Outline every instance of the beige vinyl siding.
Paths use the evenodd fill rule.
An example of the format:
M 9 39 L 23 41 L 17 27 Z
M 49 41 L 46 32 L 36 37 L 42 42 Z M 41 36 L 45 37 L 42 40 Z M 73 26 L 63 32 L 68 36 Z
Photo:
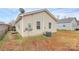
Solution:
M 57 22 L 51 17 L 46 13 L 44 12 L 43 20 L 44 19 L 45 20 L 44 23 L 45 28 L 46 26 L 46 31 L 56 32 L 57 30 Z M 50 30 L 49 27 L 49 22 L 50 22 L 52 27 L 51 28 Z M 45 30 L 45 29 L 44 28 L 44 30 Z
M 56 32 L 56 23 L 54 19 L 49 16 L 46 12 L 41 12 L 43 13 L 32 14 L 34 15 L 24 16 L 23 19 L 23 36 L 31 36 L 43 34 L 43 32 L 50 31 L 52 32 Z M 28 26 L 29 22 L 30 23 L 32 27 L 32 31 L 25 31 L 25 30 Z M 37 21 L 40 21 L 40 29 L 38 30 L 37 31 L 36 24 Z M 49 22 L 53 23 L 52 24 L 52 26 L 50 30 L 49 28 Z
M 33 14 L 35 15 L 31 15 L 24 17 L 23 18 L 23 35 L 26 36 L 33 35 L 31 36 L 36 35 L 38 34 L 36 33 L 41 34 L 42 34 L 43 30 L 42 26 L 43 26 L 42 18 L 41 14 Z M 31 24 L 32 30 L 32 31 L 28 32 L 30 31 L 25 31 L 25 28 L 27 28 L 29 23 Z M 36 26 L 36 22 L 39 21 L 40 21 L 40 30 L 37 30 Z
M 16 23 L 15 28 L 16 26 L 16 31 L 22 35 L 23 37 L 22 32 L 22 26 L 23 28 L 22 24 L 22 20 L 20 20 L 20 21 Z

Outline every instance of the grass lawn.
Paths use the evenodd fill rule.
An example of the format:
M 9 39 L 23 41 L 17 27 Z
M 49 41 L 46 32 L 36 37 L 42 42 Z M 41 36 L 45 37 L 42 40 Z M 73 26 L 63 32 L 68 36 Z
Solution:
M 52 51 L 50 50 L 55 51 L 53 50 L 57 51 L 61 51 L 59 50 L 64 51 L 72 51 L 76 50 L 74 51 L 78 50 L 79 52 L 79 31 L 59 31 L 57 32 L 51 35 L 53 36 L 49 37 L 46 37 L 42 35 L 36 36 L 31 37 L 23 38 L 17 33 L 18 34 L 13 34 L 10 32 L 9 31 L 1 42 L 0 40 L 1 45 L 0 43 L 0 50 L 5 51 Z

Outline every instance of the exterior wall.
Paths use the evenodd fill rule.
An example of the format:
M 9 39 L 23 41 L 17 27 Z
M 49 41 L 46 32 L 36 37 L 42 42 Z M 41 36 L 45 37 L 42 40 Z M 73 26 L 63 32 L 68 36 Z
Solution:
M 21 20 L 15 24 L 16 30 L 21 36 L 23 36 L 22 33 L 22 20 Z
M 76 30 L 77 26 L 77 22 L 74 20 L 71 22 L 72 26 L 72 30 Z
M 51 31 L 52 33 L 58 31 L 56 30 L 57 28 L 56 21 L 53 20 L 47 13 L 43 12 L 42 13 L 32 14 L 34 15 L 24 16 L 23 19 L 23 32 L 22 30 L 23 34 L 24 37 L 29 36 L 39 35 L 42 34 L 47 31 Z M 41 28 L 37 30 L 36 28 L 36 24 L 37 20 L 38 22 L 39 20 L 41 25 L 40 26 Z M 30 22 L 32 29 L 32 31 L 27 31 L 26 28 L 28 28 L 28 25 Z M 50 30 L 48 24 L 50 21 L 52 24 L 52 28 Z
M 43 23 L 44 27 L 43 26 L 45 32 L 45 30 L 47 31 L 51 31 L 52 33 L 57 31 L 57 22 L 46 13 L 44 13 L 43 19 L 44 25 Z M 51 22 L 52 23 L 52 27 L 53 28 L 49 29 L 49 24 L 47 23 Z M 47 28 L 45 28 L 45 27 L 46 27 Z
M 59 23 L 58 26 L 58 30 L 72 30 L 72 26 L 71 23 Z
M 77 26 L 77 22 L 74 20 L 70 23 L 59 23 L 58 26 L 58 30 L 75 30 Z M 64 26 L 65 24 L 65 28 Z

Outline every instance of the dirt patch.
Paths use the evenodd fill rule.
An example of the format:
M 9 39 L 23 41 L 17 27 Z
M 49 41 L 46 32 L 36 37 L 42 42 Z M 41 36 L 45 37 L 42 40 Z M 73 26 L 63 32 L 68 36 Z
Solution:
M 17 33 L 18 34 L 11 34 L 11 32 L 8 32 L 4 39 L 6 41 L 1 42 L 4 44 L 0 45 L 1 46 L 0 50 L 5 51 L 79 51 L 79 32 L 77 31 L 57 31 L 59 32 L 55 33 L 50 37 L 46 37 L 42 35 L 40 36 L 31 37 L 23 38 Z

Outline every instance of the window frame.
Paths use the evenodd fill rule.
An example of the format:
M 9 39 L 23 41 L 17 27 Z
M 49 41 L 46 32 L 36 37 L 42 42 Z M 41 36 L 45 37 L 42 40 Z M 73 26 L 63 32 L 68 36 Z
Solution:
M 53 28 L 52 27 L 52 23 L 50 21 L 49 23 L 49 29 Z
M 41 28 L 40 24 L 41 26 L 40 21 L 37 21 L 36 24 L 36 28 L 37 30 L 41 29 L 40 26 Z

